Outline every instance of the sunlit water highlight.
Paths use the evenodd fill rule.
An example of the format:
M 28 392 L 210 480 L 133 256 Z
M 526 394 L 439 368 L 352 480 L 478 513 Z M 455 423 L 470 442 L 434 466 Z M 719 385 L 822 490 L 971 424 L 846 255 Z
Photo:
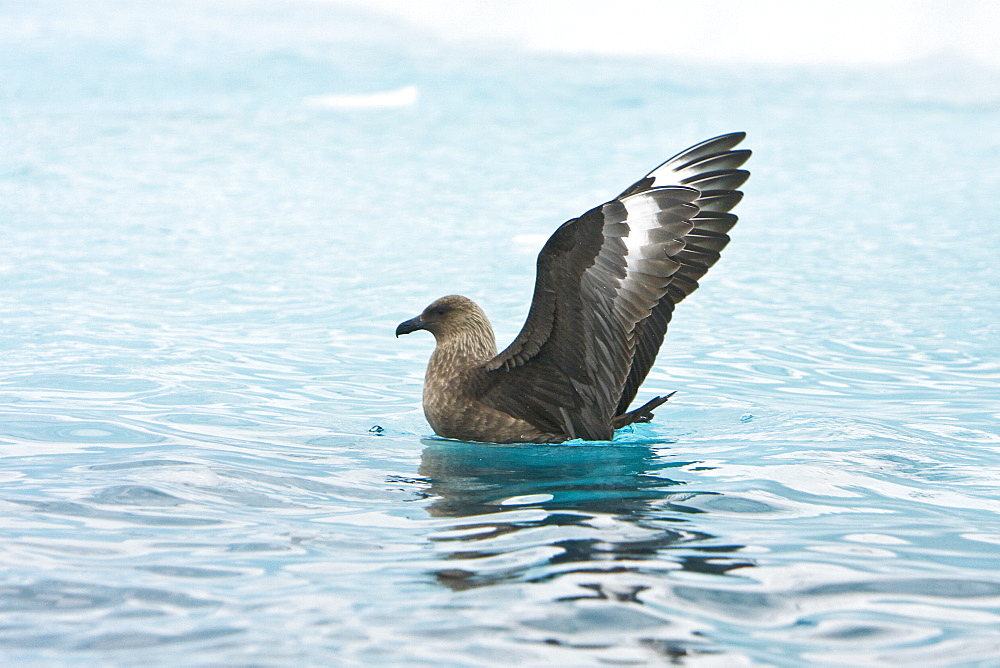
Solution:
M 1000 153 L 1000 81 L 994 72 L 926 64 L 877 71 L 695 68 L 671 61 L 487 53 L 430 40 L 408 28 L 323 4 L 181 3 L 160 5 L 89 2 L 5 3 L 0 14 L 0 346 L 4 358 L 0 388 L 0 653 L 10 665 L 512 665 L 996 665 L 1000 660 L 1000 340 L 996 163 Z M 679 307 L 660 360 L 640 397 L 679 389 L 655 420 L 604 444 L 487 447 L 433 439 L 418 405 L 430 338 L 392 339 L 393 328 L 438 295 L 460 291 L 483 304 L 504 342 L 514 336 L 528 308 L 536 248 L 557 224 L 614 194 L 675 150 L 708 136 L 738 128 L 750 132 L 752 176 L 731 246 L 694 296 Z

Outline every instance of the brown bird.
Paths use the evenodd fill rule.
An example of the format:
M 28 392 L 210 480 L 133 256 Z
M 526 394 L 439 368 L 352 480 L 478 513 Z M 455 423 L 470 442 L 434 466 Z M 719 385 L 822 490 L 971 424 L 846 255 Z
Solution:
M 439 436 L 467 441 L 552 443 L 571 439 L 612 440 L 614 430 L 635 422 L 649 422 L 655 409 L 672 395 L 656 397 L 634 410 L 627 410 L 655 360 L 676 304 L 690 294 L 730 240 L 727 233 L 738 220 L 730 211 L 742 198 L 739 188 L 750 175 L 740 168 L 752 152 L 733 149 L 746 137 L 743 132 L 724 135 L 700 143 L 667 160 L 616 198 L 560 225 L 539 253 L 534 294 L 526 322 L 515 340 L 498 355 L 491 323 L 480 307 L 468 298 L 455 295 L 440 298 L 397 327 L 396 336 L 423 329 L 433 333 L 437 344 L 428 364 L 423 393 L 424 416 Z

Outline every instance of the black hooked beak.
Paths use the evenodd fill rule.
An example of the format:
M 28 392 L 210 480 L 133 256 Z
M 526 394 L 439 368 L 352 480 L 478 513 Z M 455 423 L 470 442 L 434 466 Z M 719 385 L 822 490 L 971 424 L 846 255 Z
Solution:
M 397 338 L 401 335 L 410 333 L 422 329 L 426 329 L 426 323 L 422 321 L 420 315 L 400 323 L 395 330 L 395 334 Z

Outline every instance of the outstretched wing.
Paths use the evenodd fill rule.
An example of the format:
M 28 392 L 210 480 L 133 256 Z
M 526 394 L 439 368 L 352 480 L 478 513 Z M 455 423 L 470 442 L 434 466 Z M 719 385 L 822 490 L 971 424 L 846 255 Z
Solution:
M 616 409 L 616 416 L 625 413 L 653 364 L 661 345 L 675 305 L 698 288 L 698 281 L 719 258 L 720 251 L 729 243 L 728 231 L 737 223 L 737 216 L 729 212 L 742 198 L 743 194 L 737 189 L 749 178 L 749 172 L 739 169 L 751 155 L 750 150 L 733 150 L 746 136 L 741 132 L 719 136 L 696 145 L 669 159 L 623 193 L 620 197 L 632 195 L 650 188 L 674 185 L 683 185 L 698 189 L 701 193 L 694 202 L 700 210 L 691 220 L 693 227 L 683 238 L 684 248 L 672 257 L 681 265 L 672 277 L 666 293 L 648 317 L 637 325 L 637 342 L 631 368 Z
M 665 162 L 615 199 L 563 224 L 539 252 L 535 290 L 527 319 L 515 341 L 486 365 L 480 396 L 482 402 L 548 431 L 591 440 L 609 440 L 613 435 L 612 418 L 624 413 L 654 361 L 675 304 L 697 288 L 697 282 L 729 240 L 726 233 L 737 220 L 729 211 L 742 197 L 737 190 L 749 174 L 737 168 L 749 157 L 749 151 L 732 151 L 745 135 L 737 132 L 700 143 Z
M 612 437 L 611 421 L 630 370 L 637 339 L 636 325 L 647 318 L 667 291 L 672 276 L 681 266 L 673 257 L 684 248 L 683 237 L 691 231 L 699 190 L 682 186 L 656 187 L 606 203 L 561 226 L 546 243 L 538 257 L 535 292 L 526 323 L 513 343 L 489 363 L 481 401 L 545 429 L 591 440 L 606 440 Z

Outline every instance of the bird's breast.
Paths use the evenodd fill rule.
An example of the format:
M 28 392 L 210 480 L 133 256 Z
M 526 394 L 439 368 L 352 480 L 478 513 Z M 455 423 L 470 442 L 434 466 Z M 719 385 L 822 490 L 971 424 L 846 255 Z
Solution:
M 531 442 L 558 442 L 564 440 L 566 436 L 544 432 L 530 423 L 493 408 L 481 402 L 469 392 L 475 369 L 465 373 L 444 374 L 429 368 L 423 391 L 423 407 L 426 419 L 436 433 L 444 438 L 492 443 Z

